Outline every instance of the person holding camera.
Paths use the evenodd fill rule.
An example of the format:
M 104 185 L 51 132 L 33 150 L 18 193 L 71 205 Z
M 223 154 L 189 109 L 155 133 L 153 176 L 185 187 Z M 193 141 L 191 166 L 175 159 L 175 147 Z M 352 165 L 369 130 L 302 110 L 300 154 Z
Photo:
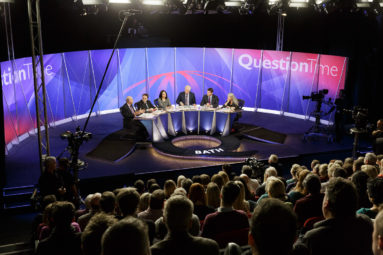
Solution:
M 377 122 L 377 129 L 372 132 L 373 142 L 373 149 L 376 155 L 383 154 L 383 119 L 379 119 Z

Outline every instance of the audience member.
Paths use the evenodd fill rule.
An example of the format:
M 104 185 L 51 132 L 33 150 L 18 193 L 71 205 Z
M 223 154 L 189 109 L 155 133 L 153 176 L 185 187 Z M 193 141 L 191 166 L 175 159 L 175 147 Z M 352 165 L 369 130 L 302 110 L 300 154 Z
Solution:
M 92 195 L 90 201 L 90 208 L 89 212 L 83 215 L 78 218 L 78 222 L 80 226 L 81 230 L 84 230 L 89 221 L 94 215 L 100 211 L 100 205 L 101 193 L 96 193 Z
M 102 193 L 100 200 L 100 205 L 101 211 L 107 214 L 112 214 L 113 216 L 115 212 L 116 202 L 116 197 L 114 193 L 109 191 L 106 191 Z
M 347 174 L 345 170 L 341 167 L 337 167 L 337 169 L 336 167 L 333 173 L 333 177 L 338 177 L 347 178 Z
M 320 193 L 321 188 L 321 184 L 320 179 L 317 175 L 311 173 L 307 175 L 307 176 L 303 182 L 303 186 L 306 191 L 306 196 L 298 200 L 295 204 L 294 211 L 297 216 L 299 227 L 302 227 L 306 220 L 312 217 L 323 217 L 322 209 L 322 205 L 324 194 Z
M 52 209 L 52 215 L 54 227 L 50 236 L 43 240 L 38 243 L 36 254 L 41 255 L 47 254 L 51 255 L 58 254 L 70 254 L 72 255 L 81 254 L 81 237 L 80 233 L 76 233 L 74 229 L 71 224 L 74 217 L 74 211 L 75 209 L 73 204 L 69 202 L 63 201 L 55 202 L 55 203 Z
M 183 180 L 181 186 L 187 193 L 188 195 L 190 188 L 190 187 L 193 183 L 191 179 L 189 178 L 187 178 Z
M 186 177 L 182 175 L 179 175 L 177 179 L 177 188 L 183 187 L 182 186 L 182 182 L 185 178 L 186 180 Z
M 256 196 L 259 197 L 266 193 L 265 188 L 267 179 L 271 176 L 277 176 L 277 170 L 273 167 L 268 167 L 265 171 L 264 175 L 264 179 L 262 185 L 259 186 L 256 191 Z
M 315 159 L 313 160 L 312 160 L 310 165 L 310 169 L 313 170 L 316 165 L 320 164 L 320 161 L 316 159 Z
M 194 214 L 196 214 L 200 220 L 201 221 L 203 221 L 207 215 L 214 212 L 215 210 L 207 205 L 207 198 L 203 185 L 198 183 L 193 183 L 190 188 L 190 191 L 188 196 L 191 201 L 193 202 L 194 208 Z
M 328 164 L 321 164 L 319 168 L 319 175 L 321 183 L 327 182 L 328 180 Z
M 373 179 L 377 177 L 379 173 L 375 165 L 364 165 L 361 167 L 361 171 L 365 172 L 369 177 Z
M 249 190 L 253 197 L 254 197 L 256 193 L 256 189 L 258 188 L 260 184 L 259 184 L 258 180 L 254 179 L 252 179 L 253 174 L 253 170 L 250 166 L 246 165 L 245 164 L 242 168 L 242 173 L 240 177 L 244 180 Z
M 219 175 L 223 178 L 223 185 L 224 185 L 228 182 L 230 181 L 229 176 L 225 171 L 219 171 L 218 174 Z
M 145 220 L 150 220 L 154 222 L 163 215 L 163 211 L 162 209 L 164 204 L 165 198 L 165 194 L 163 190 L 156 190 L 150 195 L 149 202 L 149 207 L 144 211 L 137 214 L 138 218 Z
M 101 242 L 102 236 L 106 230 L 114 224 L 117 223 L 117 219 L 113 216 L 108 214 L 100 213 L 92 217 L 87 226 L 83 232 L 81 236 L 82 251 L 83 255 L 97 255 L 101 254 Z
M 145 211 L 149 207 L 149 203 L 150 193 L 146 192 L 144 193 L 140 196 L 140 197 L 138 209 L 138 213 L 141 212 Z
M 253 255 L 287 255 L 291 254 L 296 234 L 296 217 L 291 208 L 278 199 L 269 198 L 263 200 L 254 211 L 251 221 L 251 225 L 249 237 L 249 243 L 251 246 Z
M 214 254 L 219 254 L 219 249 L 217 244 L 215 241 L 205 238 L 199 237 L 195 237 L 189 234 L 188 230 L 190 226 L 193 212 L 193 203 L 184 196 L 176 195 L 167 200 L 164 212 L 164 220 L 168 229 L 168 234 L 164 240 L 154 244 L 151 248 L 152 255 L 162 254 L 166 255 L 177 254 L 184 254 L 188 255 L 203 254 L 209 255 Z
M 143 180 L 139 179 L 140 180 L 136 180 L 134 183 L 134 189 L 135 187 L 137 191 L 140 195 L 144 193 L 145 191 L 145 184 Z
M 202 174 L 200 175 L 201 181 L 201 183 L 204 187 L 206 189 L 208 184 L 210 183 L 210 176 L 206 174 Z
M 298 177 L 299 173 L 302 169 L 300 165 L 298 164 L 293 164 L 290 170 L 291 177 L 290 179 L 286 181 L 286 192 L 288 193 L 295 187 L 298 180 Z
M 356 160 L 353 163 L 353 171 L 354 173 L 358 171 L 361 171 L 361 166 L 364 165 L 364 158 L 360 158 Z
M 268 159 L 268 163 L 269 167 L 274 167 L 276 169 L 277 173 L 278 176 L 282 176 L 283 175 L 282 170 L 282 166 L 279 162 L 279 159 L 277 155 L 275 154 L 271 154 Z
M 218 241 L 221 247 L 225 247 L 227 243 L 221 243 L 217 240 L 219 235 L 248 228 L 249 224 L 246 213 L 242 211 L 238 211 L 233 209 L 233 205 L 235 201 L 239 195 L 240 191 L 240 187 L 236 184 L 234 182 L 230 181 L 222 187 L 221 194 L 221 205 L 218 209 L 217 212 L 207 215 L 203 224 L 201 236 L 209 238 Z M 237 240 L 240 242 L 239 245 L 247 244 L 247 240 Z
M 311 172 L 307 170 L 303 170 L 299 172 L 298 181 L 296 184 L 295 188 L 289 193 L 290 202 L 294 205 L 296 201 L 305 196 L 306 195 L 305 191 L 306 192 L 303 185 L 304 180 L 306 177 L 306 176 Z
M 160 190 L 162 188 L 158 185 L 160 184 L 155 183 L 151 185 L 149 189 L 149 193 L 151 194 L 152 193 L 156 190 Z
M 120 218 L 124 218 L 130 216 L 136 216 L 138 206 L 140 198 L 140 196 L 138 192 L 137 192 L 135 188 L 125 188 L 118 193 L 117 198 L 117 203 L 119 208 L 120 214 L 121 212 Z
M 358 202 L 357 209 L 362 208 L 370 208 L 372 205 L 368 197 L 367 190 L 367 183 L 369 179 L 369 177 L 365 172 L 359 171 L 357 172 L 356 172 L 351 176 L 351 180 L 354 184 L 356 188 L 358 196 Z
M 194 183 L 198 183 L 202 184 L 202 181 L 200 175 L 194 175 L 192 178 L 192 182 Z
M 250 213 L 250 207 L 249 203 L 246 199 L 245 194 L 245 189 L 244 184 L 240 181 L 235 181 L 234 183 L 238 185 L 240 187 L 240 191 L 238 196 L 233 205 L 233 208 L 236 210 L 241 210 L 245 212 L 246 214 Z
M 146 189 L 148 192 L 150 188 L 153 184 L 157 184 L 157 183 L 156 179 L 151 178 L 153 179 L 148 179 L 146 183 Z
M 129 217 L 122 220 L 108 228 L 102 237 L 102 255 L 121 255 L 125 254 L 134 255 L 150 255 L 149 241 L 148 234 L 148 229 L 145 223 L 142 221 L 133 217 Z
M 217 184 L 213 182 L 210 182 L 207 187 L 206 191 L 207 199 L 207 206 L 208 206 L 215 209 L 219 207 L 221 202 L 220 199 L 220 190 Z
M 365 165 L 369 165 L 376 166 L 377 156 L 373 153 L 366 153 L 365 157 L 364 158 L 364 163 Z
M 374 219 L 379 211 L 379 207 L 383 202 L 383 179 L 381 178 L 374 178 L 376 179 L 371 179 L 367 184 L 367 190 L 369 199 L 372 204 L 372 208 L 361 208 L 356 212 L 359 214 L 364 214 L 368 216 L 372 219 Z
M 325 220 L 314 224 L 314 228 L 305 234 L 302 241 L 307 247 L 311 255 L 337 255 L 342 254 L 367 255 L 372 254 L 371 246 L 372 228 L 371 220 L 368 217 L 356 216 L 355 212 L 357 208 L 357 193 L 355 187 L 352 182 L 342 178 L 337 177 L 330 180 L 325 193 L 322 209 Z
M 174 191 L 176 188 L 176 183 L 172 180 L 167 180 L 166 182 L 165 180 L 164 189 L 164 194 L 166 199 L 168 199 Z

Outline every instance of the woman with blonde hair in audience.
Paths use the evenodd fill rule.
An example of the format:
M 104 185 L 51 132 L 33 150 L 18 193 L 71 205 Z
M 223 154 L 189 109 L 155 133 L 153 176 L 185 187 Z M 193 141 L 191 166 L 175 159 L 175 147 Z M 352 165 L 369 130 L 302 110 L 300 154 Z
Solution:
M 220 207 L 220 190 L 217 184 L 213 182 L 210 182 L 207 186 L 206 194 L 207 196 L 207 205 L 215 209 L 219 207 Z
M 146 192 L 144 193 L 140 196 L 140 198 L 138 208 L 138 213 L 141 212 L 145 211 L 149 206 L 149 203 L 150 193 Z
M 218 175 L 222 176 L 223 180 L 223 185 L 224 185 L 228 182 L 230 181 L 228 174 L 224 171 L 220 171 L 219 170 Z
M 233 205 L 233 208 L 237 210 L 241 210 L 248 214 L 250 213 L 250 207 L 249 202 L 245 200 L 245 188 L 242 182 L 240 181 L 235 181 L 235 185 L 236 184 L 240 187 L 240 191 L 239 195 L 235 201 Z
M 295 202 L 306 195 L 306 192 L 303 185 L 303 182 L 306 177 L 310 172 L 309 170 L 303 170 L 299 172 L 298 179 L 297 183 L 295 187 L 289 194 L 290 201 L 294 204 L 295 204 Z

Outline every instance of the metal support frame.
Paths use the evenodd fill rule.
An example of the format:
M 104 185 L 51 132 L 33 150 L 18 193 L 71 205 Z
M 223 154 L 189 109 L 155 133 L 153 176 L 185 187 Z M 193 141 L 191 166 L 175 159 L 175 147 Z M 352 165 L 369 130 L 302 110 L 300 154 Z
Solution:
M 283 50 L 284 36 L 284 30 L 285 16 L 280 12 L 278 12 L 278 21 L 277 32 L 276 47 L 276 51 L 281 51 Z
M 35 102 L 36 112 L 36 124 L 38 139 L 38 143 L 40 166 L 41 173 L 43 170 L 43 158 L 45 155 L 50 156 L 49 135 L 49 131 L 47 109 L 47 99 L 45 81 L 43 54 L 43 50 L 41 30 L 40 7 L 40 0 L 28 0 L 28 12 L 30 32 L 31 44 L 32 61 L 34 85 Z

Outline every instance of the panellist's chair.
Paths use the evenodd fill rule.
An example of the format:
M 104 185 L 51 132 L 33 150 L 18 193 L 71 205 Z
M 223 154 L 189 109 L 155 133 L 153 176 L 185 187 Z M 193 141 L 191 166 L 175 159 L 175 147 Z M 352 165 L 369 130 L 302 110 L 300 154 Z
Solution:
M 159 107 L 158 101 L 158 97 L 157 99 L 154 99 L 154 103 L 157 108 Z

